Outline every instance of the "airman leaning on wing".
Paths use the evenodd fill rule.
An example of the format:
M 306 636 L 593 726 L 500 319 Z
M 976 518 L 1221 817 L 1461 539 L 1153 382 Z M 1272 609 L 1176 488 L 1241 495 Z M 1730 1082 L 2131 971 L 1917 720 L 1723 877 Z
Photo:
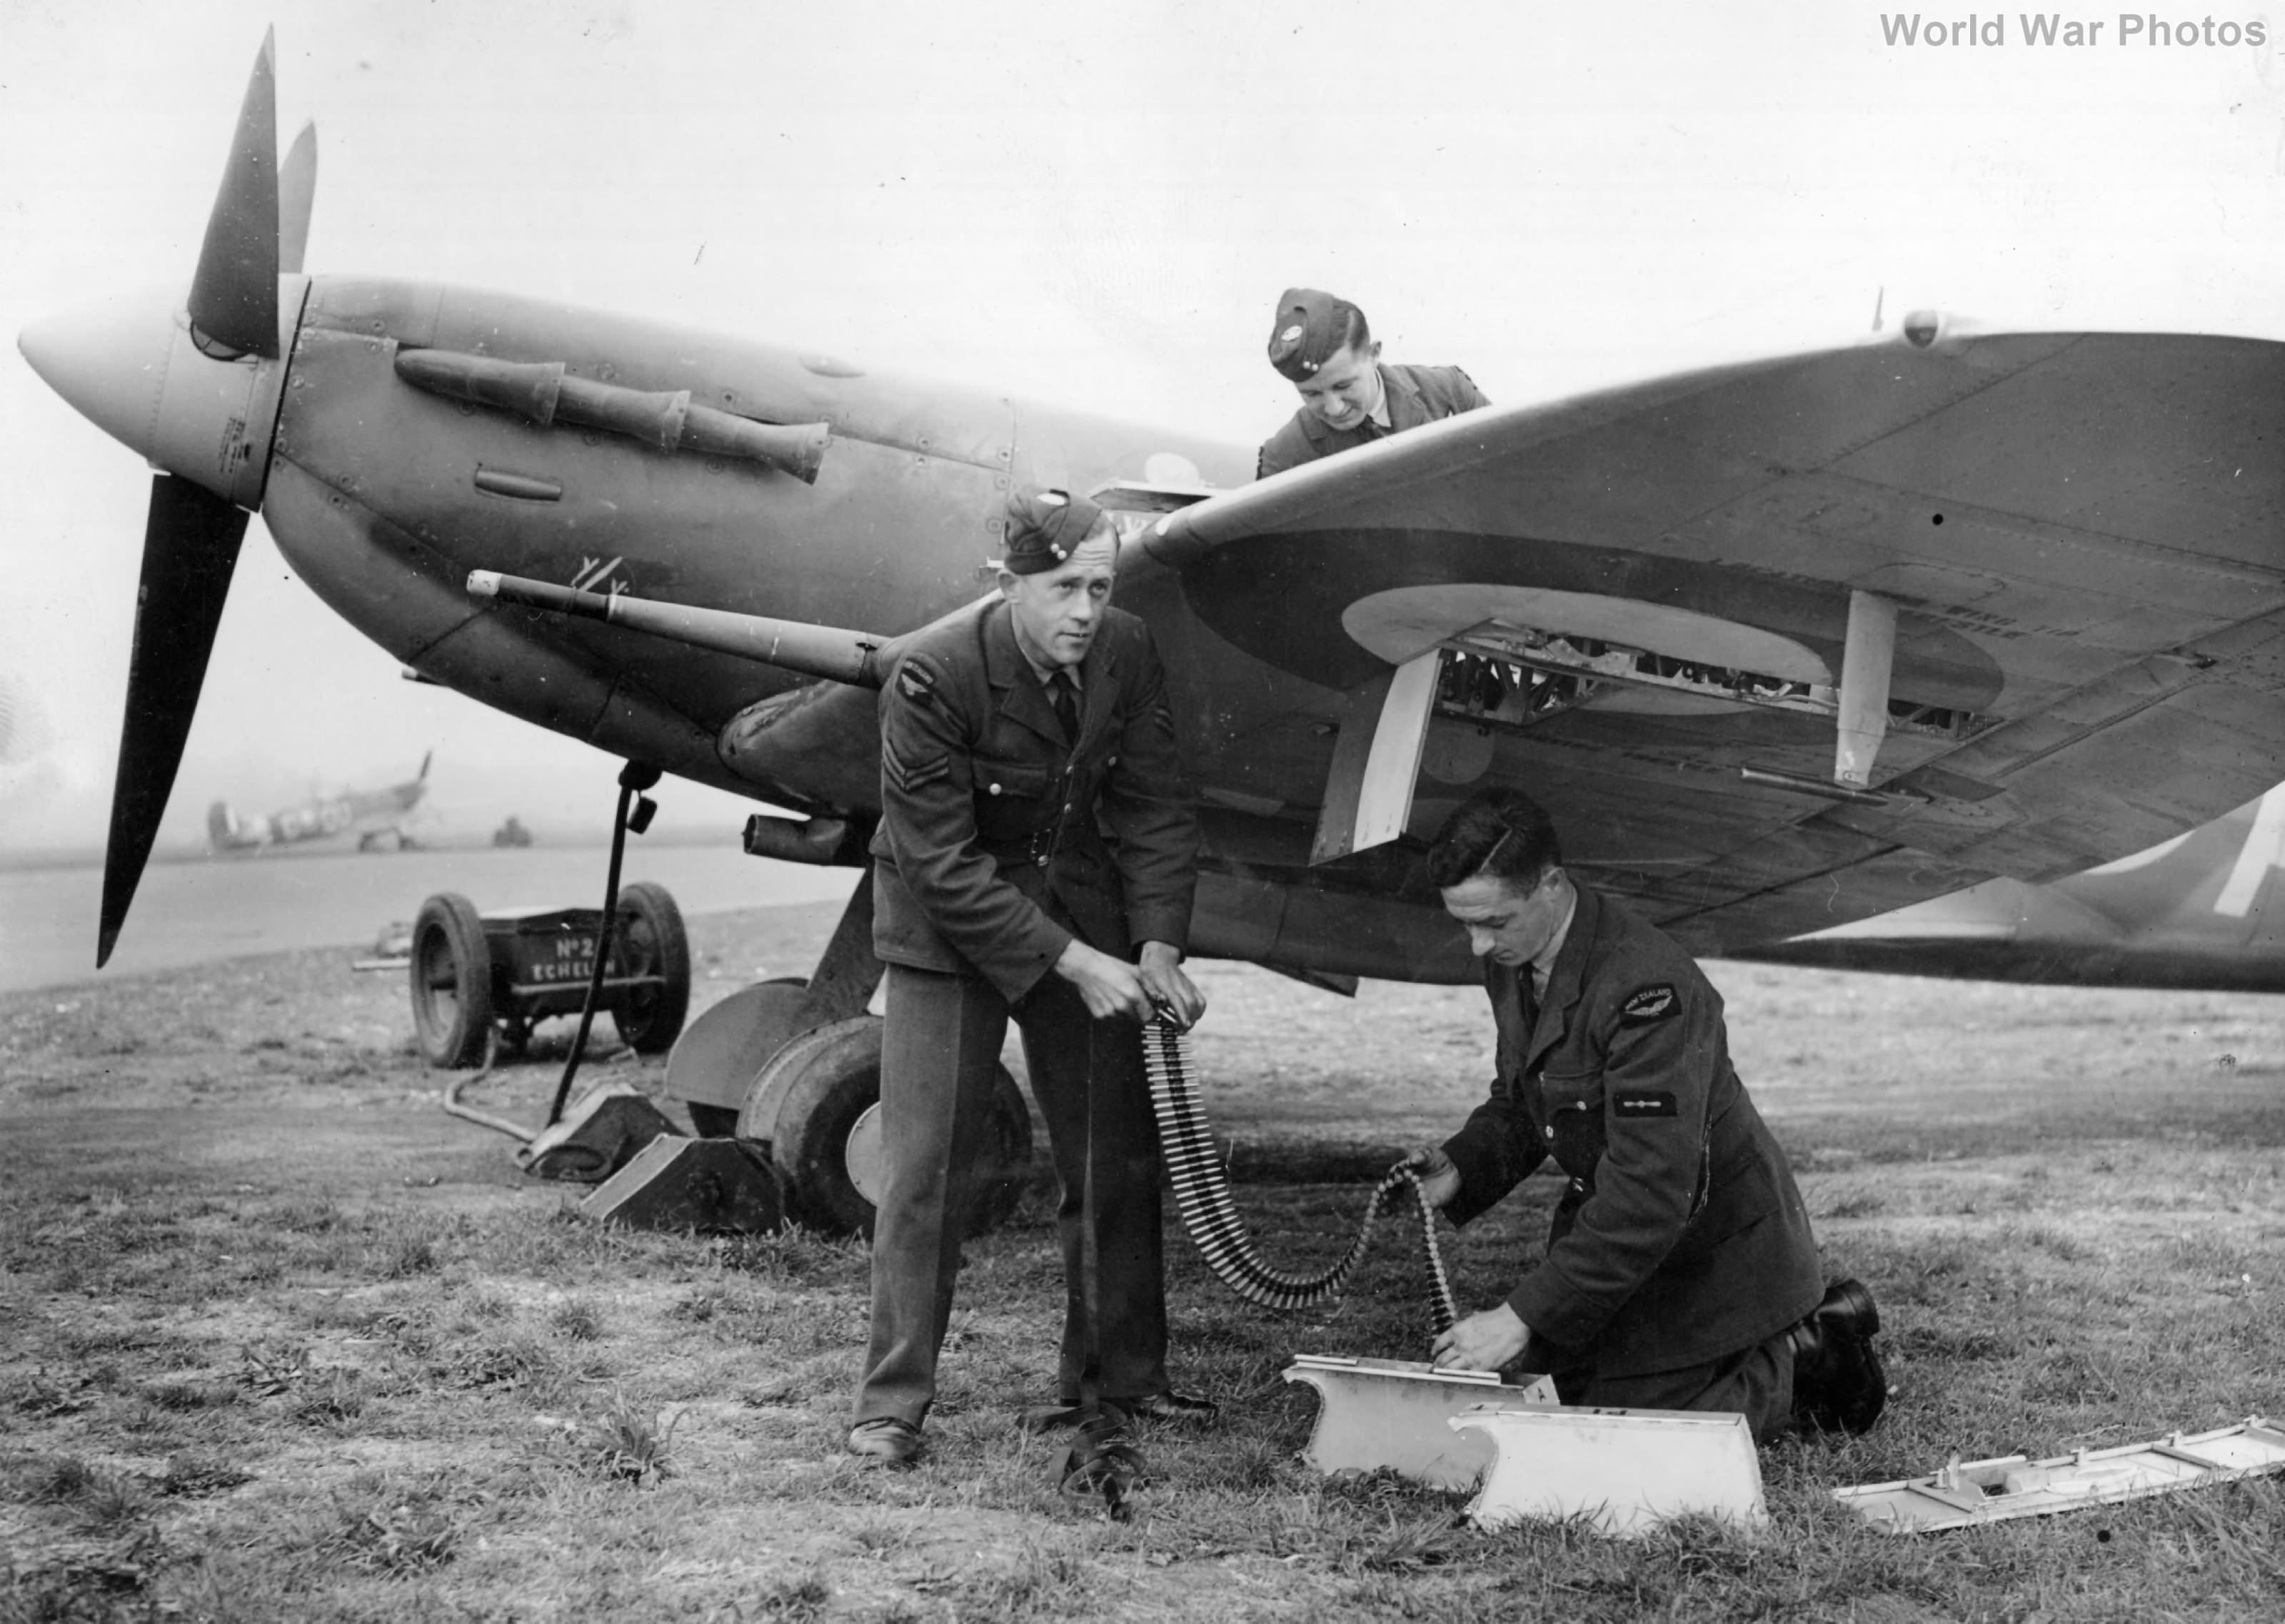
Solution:
M 1490 404 L 1464 372 L 1457 367 L 1383 364 L 1365 317 L 1356 306 L 1319 289 L 1289 288 L 1279 300 L 1268 352 L 1272 366 L 1294 383 L 1304 404 L 1292 419 L 1259 449 L 1257 478 Z

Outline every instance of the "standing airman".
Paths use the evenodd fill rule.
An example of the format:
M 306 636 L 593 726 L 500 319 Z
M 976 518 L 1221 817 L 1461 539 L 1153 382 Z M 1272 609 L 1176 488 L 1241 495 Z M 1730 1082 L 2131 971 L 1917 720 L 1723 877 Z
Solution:
M 1189 1025 L 1205 1003 L 1182 969 L 1199 845 L 1157 651 L 1145 623 L 1110 605 L 1119 544 L 1109 517 L 1084 498 L 1026 488 L 1011 495 L 999 596 L 922 630 L 898 660 L 881 700 L 883 814 L 875 842 L 876 950 L 887 967 L 882 1097 L 885 1179 L 872 1243 L 872 1333 L 848 1448 L 899 1465 L 917 1456 L 959 1267 L 961 1242 L 1007 1022 L 1016 1020 L 1062 1189 L 1058 1219 L 1067 1291 L 1059 1379 L 1063 1406 L 1097 1397 L 1144 1417 L 1211 1416 L 1212 1403 L 1172 1392 L 1166 1374 L 1158 1145 L 1142 1060 L 1139 1024 L 1158 1006 Z

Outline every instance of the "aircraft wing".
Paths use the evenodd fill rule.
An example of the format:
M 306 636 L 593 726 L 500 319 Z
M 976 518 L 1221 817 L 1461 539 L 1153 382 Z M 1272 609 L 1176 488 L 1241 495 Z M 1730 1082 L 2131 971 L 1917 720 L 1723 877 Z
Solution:
M 1663 378 L 1556 403 L 1478 411 L 1215 496 L 1151 522 L 1142 545 L 1178 576 L 1187 606 L 1216 636 L 1304 682 L 1385 704 L 1394 669 L 1442 648 L 1404 830 L 1423 836 L 1466 791 L 1494 782 L 1525 788 L 1551 809 L 1575 864 L 1640 900 L 1701 951 L 1817 930 L 1998 875 L 2044 882 L 2137 851 L 2251 800 L 2285 773 L 2285 344 L 2155 333 L 1967 333 L 1917 316 L 1892 340 Z M 1885 686 L 1855 676 L 1856 705 L 1886 723 L 1863 780 L 1840 783 L 1835 743 L 1852 659 L 1868 648 L 1885 668 Z M 1242 747 L 1256 792 L 1265 772 L 1322 771 L 1323 752 L 1278 769 L 1269 726 Z M 1310 803 L 1313 788 L 1282 784 L 1288 804 Z

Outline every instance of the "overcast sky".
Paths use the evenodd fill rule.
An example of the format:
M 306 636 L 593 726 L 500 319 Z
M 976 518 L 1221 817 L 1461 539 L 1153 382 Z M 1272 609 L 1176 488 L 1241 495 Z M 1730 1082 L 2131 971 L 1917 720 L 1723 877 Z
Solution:
M 187 283 L 262 30 L 276 23 L 281 143 L 314 117 L 322 149 L 309 266 L 495 286 L 812 347 L 1253 443 L 1291 412 L 1291 392 L 1261 359 L 1273 299 L 1289 283 L 1329 286 L 1365 307 L 1393 359 L 1460 363 L 1500 402 L 1551 396 L 1718 357 L 1844 341 L 1868 327 L 1879 288 L 1890 317 L 1928 304 L 2027 328 L 2132 327 L 2285 337 L 2285 67 L 2277 20 L 2256 11 L 2142 12 L 2163 20 L 2265 21 L 2265 46 L 2120 44 L 2116 12 L 2080 7 L 2054 15 L 2106 26 L 2093 48 L 2035 47 L 2010 11 L 2001 44 L 1891 46 L 1878 7 L 1851 4 L 1570 5 L 1205 3 L 662 4 L 0 0 L 0 331 L 117 287 Z M 0 845 L 100 839 L 122 694 L 148 472 L 46 390 L 10 345 L 1 356 L 0 695 L 20 720 L 0 744 Z M 257 521 L 250 532 L 167 833 L 193 838 L 208 798 L 289 799 L 309 788 L 402 777 L 433 746 L 437 803 L 489 815 L 505 781 L 607 817 L 612 762 L 436 690 L 417 687 L 292 579 Z M 729 798 L 670 786 L 667 819 L 737 820 Z

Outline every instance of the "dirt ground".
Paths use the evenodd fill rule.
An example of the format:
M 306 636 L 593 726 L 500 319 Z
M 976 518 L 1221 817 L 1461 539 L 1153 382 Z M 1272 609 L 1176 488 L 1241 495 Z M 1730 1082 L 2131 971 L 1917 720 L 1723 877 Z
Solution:
M 1425 1310 L 1411 1243 L 1386 1243 L 1342 1305 L 1284 1319 L 1238 1304 L 1172 1240 L 1178 1378 L 1229 1401 L 1221 1427 L 1150 1440 L 1157 1482 L 1138 1520 L 1116 1526 L 1054 1494 L 1050 1445 L 1007 1424 L 1048 1385 L 1058 1287 L 1044 1179 L 1006 1228 L 970 1245 L 927 1464 L 913 1474 L 867 1472 L 837 1451 L 866 1313 L 862 1243 L 797 1234 L 745 1241 L 632 1233 L 577 1220 L 576 1189 L 524 1181 L 502 1139 L 441 1113 L 397 976 L 353 976 L 348 951 L 286 954 L 0 998 L 0 1110 L 10 1167 L 0 1198 L 1 1619 L 764 1618 L 1692 1617 L 2093 1619 L 2285 1617 L 2285 1493 L 2268 1481 L 1928 1540 L 1870 1534 L 1830 1502 L 1832 1487 L 1929 1472 L 1953 1455 L 2050 1454 L 2285 1412 L 2285 1029 L 2262 997 L 2081 992 L 1717 964 L 1740 1071 L 1799 1167 L 1832 1275 L 1858 1274 L 1881 1295 L 1896 1403 L 1869 1438 L 1784 1443 L 1763 1455 L 1773 1529 L 1761 1538 L 1691 1525 L 1632 1545 L 1555 1523 L 1493 1535 L 1455 1525 L 1460 1499 L 1385 1479 L 1323 1482 L 1299 1461 L 1314 1405 L 1278 1375 L 1295 1351 L 1417 1356 Z M 1248 968 L 1208 964 L 1197 1063 L 1260 1251 L 1298 1271 L 1339 1249 L 1370 1181 L 1402 1149 L 1449 1131 L 1490 1074 L 1490 1027 L 1475 991 L 1371 985 L 1350 1001 Z M 805 969 L 832 923 L 813 906 L 693 920 L 700 1007 L 755 977 Z M 1464 1306 L 1495 1299 L 1537 1244 L 1551 1191 L 1529 1189 L 1445 1246 Z M 534 1059 L 483 1084 L 484 1107 L 536 1122 L 561 1066 L 561 1036 L 544 1033 Z M 589 1073 L 658 1080 L 660 1063 L 616 1057 Z

